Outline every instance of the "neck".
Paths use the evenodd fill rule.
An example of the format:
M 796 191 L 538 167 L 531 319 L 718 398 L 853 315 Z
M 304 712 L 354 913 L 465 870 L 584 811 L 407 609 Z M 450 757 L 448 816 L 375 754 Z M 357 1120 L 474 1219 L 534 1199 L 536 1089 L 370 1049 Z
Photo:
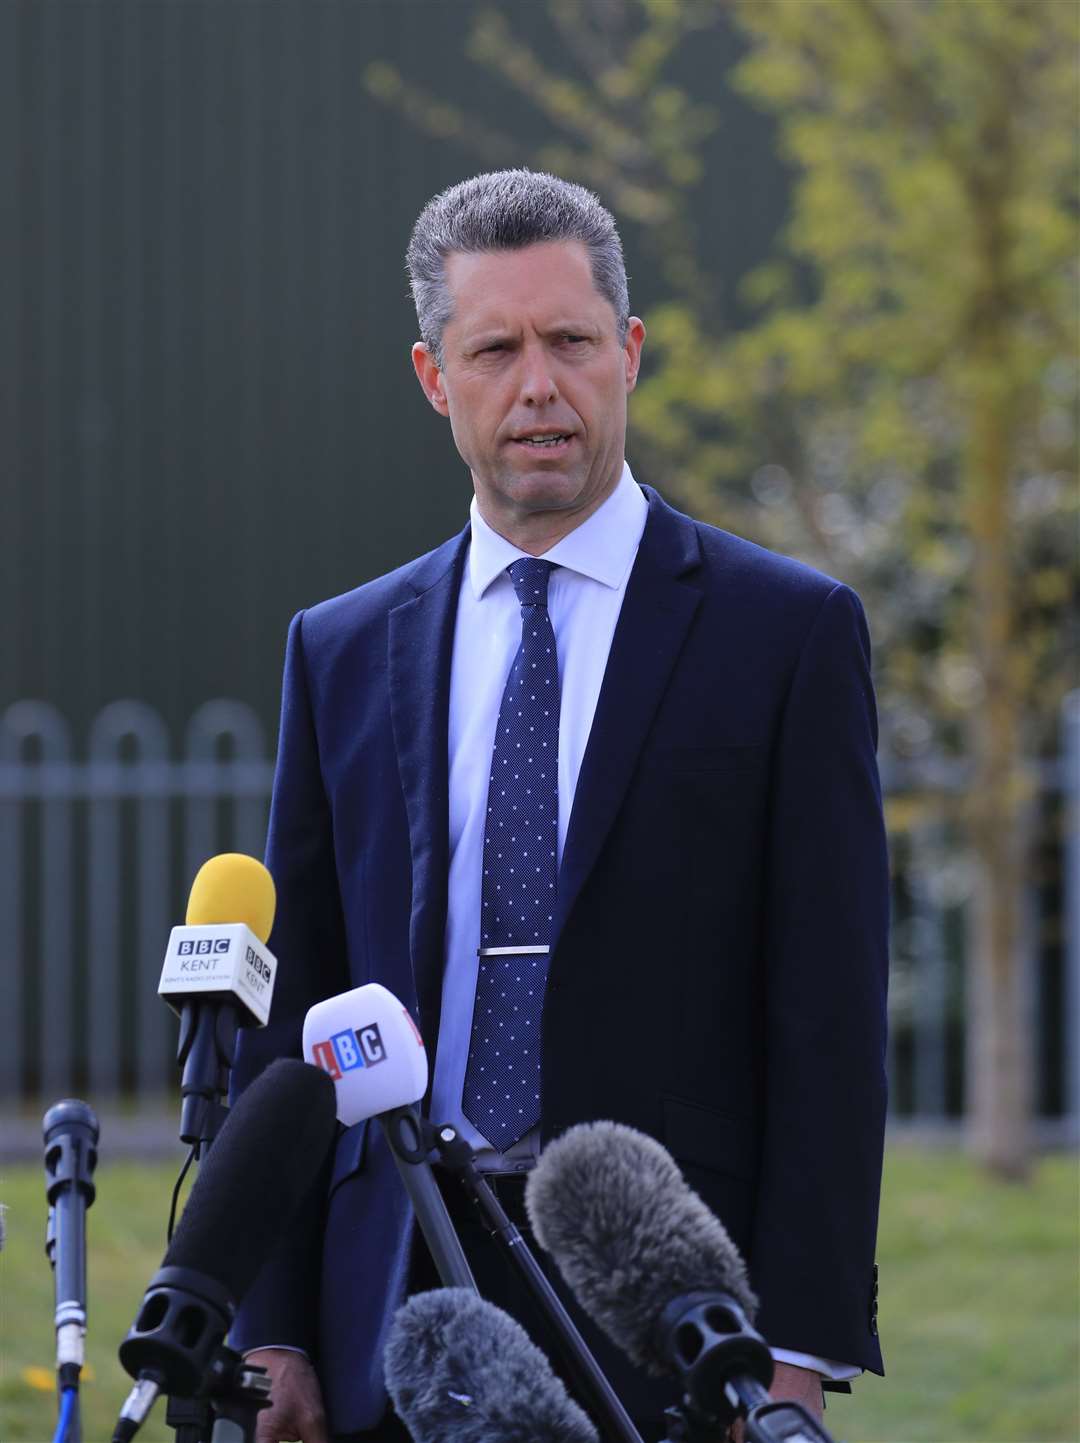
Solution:
M 610 484 L 578 510 L 545 510 L 526 512 L 509 509 L 493 512 L 477 491 L 476 498 L 479 513 L 489 527 L 520 550 L 531 556 L 541 556 L 585 522 L 613 493 L 622 475 L 622 464 Z

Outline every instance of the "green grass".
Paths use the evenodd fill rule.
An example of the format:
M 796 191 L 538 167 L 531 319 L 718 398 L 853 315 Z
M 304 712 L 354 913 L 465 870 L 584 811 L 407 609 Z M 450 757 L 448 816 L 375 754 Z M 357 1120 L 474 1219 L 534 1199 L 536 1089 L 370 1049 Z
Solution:
M 855 1443 L 1076 1443 L 1080 1438 L 1080 1190 L 1075 1156 L 1043 1158 L 1029 1187 L 991 1181 L 958 1153 L 893 1147 L 887 1159 L 878 1254 L 881 1271 L 879 1313 L 887 1377 L 861 1379 L 850 1399 L 840 1397 L 827 1411 L 830 1431 Z
M 116 1360 L 117 1347 L 134 1318 L 146 1284 L 160 1264 L 164 1249 L 169 1200 L 178 1164 L 101 1165 L 96 1173 L 97 1197 L 88 1214 L 88 1318 L 87 1361 L 94 1372 L 81 1388 L 84 1443 L 107 1441 L 131 1384 Z M 43 1251 L 46 1211 L 43 1168 L 38 1164 L 6 1167 L 0 1177 L 0 1200 L 7 1204 L 7 1239 L 0 1260 L 0 1443 L 50 1443 L 56 1418 L 55 1395 L 36 1386 L 27 1378 L 27 1369 L 52 1371 L 55 1363 L 53 1278 Z M 164 1423 L 164 1406 L 160 1401 L 138 1437 L 146 1443 L 166 1443 L 176 1436 Z
M 1076 1158 L 1057 1156 L 1043 1160 L 1030 1187 L 990 1182 L 958 1154 L 894 1147 L 887 1162 L 880 1245 L 880 1319 L 889 1377 L 861 1379 L 852 1398 L 833 1397 L 826 1418 L 831 1433 L 849 1443 L 1077 1443 L 1080 1438 L 1080 1203 Z M 88 1354 L 95 1376 L 82 1389 L 85 1443 L 107 1439 L 128 1386 L 115 1353 L 164 1250 L 164 1228 L 175 1164 L 100 1167 L 97 1200 L 89 1215 L 90 1311 Z M 0 1443 L 50 1443 L 55 1415 L 54 1397 L 27 1381 L 26 1369 L 50 1370 L 53 1356 L 51 1276 L 42 1252 L 45 1211 L 42 1171 L 37 1165 L 8 1168 L 0 1177 L 0 1198 L 9 1205 L 6 1248 L 0 1255 Z M 146 1443 L 172 1443 L 160 1403 L 139 1438 Z

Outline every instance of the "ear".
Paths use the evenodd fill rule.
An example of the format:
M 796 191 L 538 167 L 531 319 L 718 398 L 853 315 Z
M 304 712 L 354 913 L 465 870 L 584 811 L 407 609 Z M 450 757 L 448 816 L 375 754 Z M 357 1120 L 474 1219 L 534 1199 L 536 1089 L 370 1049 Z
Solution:
M 418 342 L 413 345 L 411 355 L 417 378 L 426 397 L 437 412 L 444 417 L 448 417 L 449 411 L 442 380 L 442 374 L 426 344 Z
M 630 316 L 628 324 L 627 339 L 624 347 L 626 388 L 628 394 L 635 388 L 640 366 L 641 353 L 646 334 L 644 323 L 638 317 Z

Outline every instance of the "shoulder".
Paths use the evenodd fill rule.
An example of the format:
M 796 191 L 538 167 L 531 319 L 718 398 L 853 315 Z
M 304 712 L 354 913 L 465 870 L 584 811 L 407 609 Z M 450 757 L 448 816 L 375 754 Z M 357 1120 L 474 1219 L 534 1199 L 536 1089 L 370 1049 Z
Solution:
M 430 551 L 385 574 L 307 608 L 294 619 L 293 628 L 302 631 L 303 649 L 308 656 L 329 659 L 343 648 L 352 648 L 369 640 L 383 644 L 388 616 L 394 609 L 415 599 L 463 561 L 467 546 L 467 529 Z
M 734 603 L 784 615 L 813 616 L 833 595 L 847 597 L 857 610 L 859 605 L 856 595 L 846 584 L 809 564 L 775 552 L 720 528 L 695 519 L 675 509 L 650 488 L 644 488 L 650 507 L 650 524 L 680 531 L 687 542 L 692 537 L 697 549 L 698 573 L 705 590 L 722 598 L 726 606 Z

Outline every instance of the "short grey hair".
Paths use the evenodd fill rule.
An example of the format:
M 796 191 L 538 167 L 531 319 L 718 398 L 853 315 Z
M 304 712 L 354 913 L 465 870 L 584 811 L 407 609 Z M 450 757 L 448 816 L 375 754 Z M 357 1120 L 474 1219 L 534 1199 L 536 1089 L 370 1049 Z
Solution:
M 442 334 L 452 315 L 452 302 L 445 274 L 445 259 L 451 253 L 474 253 L 518 249 L 541 242 L 578 241 L 587 247 L 595 288 L 614 308 L 620 344 L 625 344 L 629 321 L 629 297 L 622 246 L 613 216 L 592 192 L 577 184 L 543 172 L 513 169 L 481 174 L 450 187 L 429 201 L 416 221 L 405 258 L 421 336 L 440 368 L 443 363 Z

